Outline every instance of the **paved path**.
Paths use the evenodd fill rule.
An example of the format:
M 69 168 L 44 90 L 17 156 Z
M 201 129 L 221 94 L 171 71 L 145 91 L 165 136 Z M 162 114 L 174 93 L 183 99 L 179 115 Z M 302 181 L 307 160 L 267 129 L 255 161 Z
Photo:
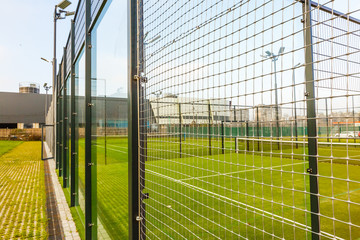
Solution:
M 57 176 L 56 171 L 55 161 L 52 159 L 48 160 L 46 161 L 48 161 L 51 177 L 54 189 L 54 193 L 57 203 L 58 210 L 62 228 L 64 237 L 65 239 L 69 239 L 80 240 L 80 237 L 76 229 L 76 227 L 71 214 L 70 209 L 67 202 L 62 188 L 60 184 Z M 44 143 L 46 152 L 49 152 L 49 149 L 46 143 Z

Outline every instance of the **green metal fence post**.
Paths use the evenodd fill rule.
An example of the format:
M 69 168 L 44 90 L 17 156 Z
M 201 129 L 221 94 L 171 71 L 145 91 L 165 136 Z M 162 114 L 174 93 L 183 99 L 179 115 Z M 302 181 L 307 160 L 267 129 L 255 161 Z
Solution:
M 90 28 L 91 20 L 91 0 L 85 0 L 85 69 L 85 236 L 87 240 L 97 239 L 97 185 L 96 181 L 97 179 L 97 167 L 96 158 L 92 156 L 92 109 L 94 105 L 92 102 L 91 93 L 92 93 L 91 88 L 91 46 L 91 32 Z
M 308 142 L 309 167 L 307 170 L 309 174 L 310 187 L 311 221 L 312 239 L 315 240 L 319 239 L 320 228 L 319 219 L 318 179 L 317 174 L 318 174 L 317 151 L 316 111 L 315 104 L 314 72 L 313 61 L 312 29 L 311 6 L 311 1 L 305 0 L 303 5 L 304 29 L 305 53 L 305 72 L 306 90 L 305 97 L 306 95 L 307 112 Z
M 141 219 L 140 214 L 140 199 L 139 176 L 139 154 L 138 150 L 139 138 L 138 105 L 137 106 L 138 98 L 138 86 L 139 82 L 135 76 L 137 76 L 137 44 L 138 40 L 137 21 L 138 16 L 137 7 L 137 0 L 128 0 L 128 11 L 129 15 L 128 28 L 128 55 L 129 59 L 128 84 L 128 133 L 128 165 L 129 211 L 129 239 L 134 240 L 138 240 L 140 236 L 140 223 Z
M 63 140 L 62 138 L 63 148 L 63 188 L 68 188 L 69 186 L 69 170 L 68 143 L 68 114 L 67 99 L 67 95 L 66 68 L 67 70 L 66 64 L 67 60 L 66 59 L 66 47 L 64 47 L 63 58 L 63 80 L 64 78 L 63 84 L 63 102 L 62 100 L 63 108 L 62 106 L 63 112 L 63 127 L 62 132 Z
M 63 135 L 63 107 L 62 102 L 63 104 L 63 98 L 62 79 L 63 75 L 61 69 L 61 65 L 60 63 L 58 68 L 59 70 L 58 76 L 59 76 L 58 80 L 59 90 L 59 139 L 59 177 L 62 177 L 63 175 L 63 141 L 62 143 Z
M 55 115 L 56 122 L 56 126 L 55 124 L 56 129 L 55 130 L 56 148 L 55 155 L 56 165 L 56 169 L 59 169 L 59 146 L 60 148 L 59 141 L 59 93 L 58 84 L 56 84 L 56 94 L 55 98 L 56 104 L 55 103 L 56 108 L 55 112 L 56 116 Z M 56 79 L 58 79 L 57 77 Z
M 71 76 L 70 74 L 71 82 L 71 120 L 71 172 L 70 170 L 71 178 L 70 188 L 71 196 L 71 201 L 70 206 L 79 206 L 78 197 L 78 158 L 77 154 L 78 152 L 77 145 L 76 141 L 78 140 L 78 129 L 75 129 L 76 123 L 76 112 L 75 89 L 75 65 L 74 61 L 75 55 L 75 23 L 72 19 L 71 26 Z

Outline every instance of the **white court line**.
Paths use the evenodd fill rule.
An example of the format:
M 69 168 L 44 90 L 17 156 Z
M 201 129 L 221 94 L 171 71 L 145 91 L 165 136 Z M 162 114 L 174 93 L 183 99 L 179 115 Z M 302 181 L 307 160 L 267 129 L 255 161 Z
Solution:
M 276 166 L 262 168 L 252 169 L 238 171 L 234 172 L 222 173 L 210 175 L 202 176 L 198 177 L 194 177 L 182 179 L 179 180 L 183 181 L 197 179 L 212 177 L 226 175 L 239 173 L 251 171 L 257 171 L 267 169 L 271 169 L 289 166 L 299 165 L 302 164 L 307 163 L 309 162 L 302 162 L 300 163 L 289 164 Z M 321 162 L 331 160 L 329 159 L 326 159 L 322 160 L 318 160 L 318 162 Z
M 108 148 L 107 146 L 106 150 L 107 149 L 114 151 L 120 152 L 122 153 L 129 154 L 127 152 L 121 151 L 116 149 Z M 104 148 L 105 150 L 105 147 L 104 147 L 100 145 L 95 145 L 98 147 Z
M 243 170 L 234 172 L 222 173 L 210 175 L 202 176 L 198 177 L 194 177 L 182 179 L 179 180 L 183 181 L 195 179 L 198 179 L 212 177 L 226 175 L 239 173 L 251 171 L 255 171 L 267 169 L 271 169 L 276 168 L 290 166 L 302 164 L 307 163 L 309 162 L 302 162 L 300 163 L 296 163 L 292 164 L 282 165 L 270 167 L 261 168 L 253 169 Z
M 204 193 L 207 193 L 214 196 L 225 199 L 225 200 L 247 207 L 245 208 L 250 208 L 261 213 L 266 214 L 271 218 L 275 217 L 280 219 L 279 222 L 284 222 L 284 220 L 289 222 L 295 225 L 297 225 L 304 228 L 309 229 L 311 230 L 311 226 L 307 226 L 301 223 L 292 220 L 261 209 L 246 204 L 216 193 L 207 190 L 190 184 L 188 183 L 182 182 L 182 180 L 175 179 L 171 177 L 149 170 L 145 170 L 159 176 L 181 184 L 186 186 L 197 190 Z M 329 237 L 333 238 L 334 236 L 326 232 L 322 231 L 320 233 Z M 341 239 L 343 238 L 335 237 L 335 239 Z
M 107 145 L 121 148 L 126 149 L 128 149 L 128 147 L 122 147 L 117 145 L 109 144 L 107 142 Z

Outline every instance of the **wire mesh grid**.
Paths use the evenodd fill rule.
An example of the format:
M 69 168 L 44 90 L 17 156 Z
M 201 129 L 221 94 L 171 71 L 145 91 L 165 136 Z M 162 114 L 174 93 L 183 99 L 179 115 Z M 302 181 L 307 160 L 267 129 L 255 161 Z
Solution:
M 356 239 L 360 237 L 360 214 L 359 139 L 359 50 L 359 24 L 354 16 L 358 10 L 351 0 L 347 0 L 347 15 L 334 10 L 334 1 L 322 2 L 268 0 L 228 1 L 215 0 L 199 1 L 140 1 L 138 3 L 138 75 L 147 80 L 139 84 L 139 111 L 140 195 L 141 239 L 251 239 L 255 238 L 340 239 Z

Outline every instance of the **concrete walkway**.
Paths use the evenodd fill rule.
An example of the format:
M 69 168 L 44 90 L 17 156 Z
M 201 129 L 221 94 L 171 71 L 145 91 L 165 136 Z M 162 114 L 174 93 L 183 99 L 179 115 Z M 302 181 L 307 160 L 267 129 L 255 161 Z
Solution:
M 73 220 L 72 215 L 64 194 L 62 187 L 59 182 L 56 172 L 56 168 L 55 161 L 52 159 L 48 160 L 47 160 L 49 165 L 51 177 L 54 189 L 55 197 L 57 202 L 58 210 L 59 215 L 62 227 L 63 233 L 64 238 L 67 239 L 72 240 L 70 239 L 79 240 L 81 239 L 76 229 L 76 226 L 74 221 Z M 44 143 L 46 153 L 49 153 L 50 151 L 46 143 Z

